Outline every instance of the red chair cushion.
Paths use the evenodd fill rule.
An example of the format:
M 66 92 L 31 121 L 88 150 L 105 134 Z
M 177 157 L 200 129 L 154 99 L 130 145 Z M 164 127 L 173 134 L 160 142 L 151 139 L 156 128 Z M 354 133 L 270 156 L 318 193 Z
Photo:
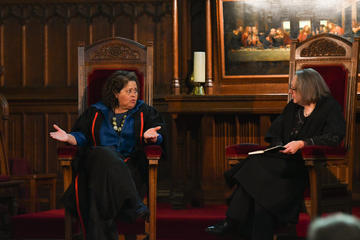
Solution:
M 70 145 L 68 146 L 63 146 L 58 148 L 57 150 L 57 154 L 59 158 L 70 158 L 74 157 L 77 151 L 77 147 L 75 146 Z
M 59 158 L 69 158 L 74 157 L 77 151 L 77 147 L 75 146 L 62 146 L 64 147 L 59 147 L 57 153 Z M 162 148 L 158 145 L 147 145 L 144 150 L 147 157 L 160 157 L 162 153 Z
M 312 146 L 305 146 L 302 150 L 302 154 L 304 158 L 319 157 L 325 158 L 338 157 L 344 157 L 347 151 L 345 147 L 341 146 L 332 147 L 328 146 L 322 146 L 314 145 Z M 226 157 L 233 157 L 247 155 L 248 152 L 253 151 L 264 149 L 267 147 L 255 144 L 235 144 L 237 145 L 233 145 L 226 147 Z
M 160 159 L 162 152 L 162 148 L 158 145 L 149 145 L 144 147 L 146 148 L 144 149 L 146 156 L 151 158 L 152 157 L 159 157 Z
M 310 146 L 305 146 L 302 150 L 302 154 L 304 159 L 309 158 L 318 158 L 331 159 L 332 157 L 341 158 L 345 157 L 345 155 L 347 151 L 345 147 L 341 146 L 332 147 L 328 146 L 323 146 L 314 145 Z
M 11 180 L 10 179 L 10 177 L 5 175 L 0 175 L 0 182 L 3 182 Z
M 267 147 L 256 144 L 235 144 L 237 145 L 233 145 L 226 147 L 226 156 L 227 158 L 236 157 L 242 157 L 246 155 L 247 157 L 248 152 L 265 149 Z

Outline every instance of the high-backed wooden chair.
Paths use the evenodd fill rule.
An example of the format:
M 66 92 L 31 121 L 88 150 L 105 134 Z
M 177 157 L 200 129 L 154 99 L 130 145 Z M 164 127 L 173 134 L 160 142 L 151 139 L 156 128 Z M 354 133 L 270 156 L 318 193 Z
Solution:
M 137 75 L 140 85 L 140 89 L 139 98 L 144 100 L 147 104 L 152 105 L 153 81 L 153 45 L 151 42 L 144 46 L 134 41 L 123 38 L 117 37 L 102 40 L 94 43 L 88 46 L 80 46 L 78 49 L 78 106 L 79 114 L 83 112 L 88 106 L 101 100 L 101 90 L 104 83 L 109 76 L 116 70 L 123 70 L 134 71 Z M 145 221 L 145 232 L 150 240 L 156 240 L 156 200 L 157 178 L 157 167 L 162 151 L 160 146 L 150 145 L 145 147 L 145 151 L 149 164 L 149 187 L 147 200 L 150 213 L 149 221 Z M 59 148 L 58 157 L 63 168 L 64 178 L 64 189 L 67 189 L 72 179 L 71 161 L 76 152 L 76 148 L 72 147 Z M 66 211 L 65 218 L 65 239 L 72 239 L 72 224 L 70 215 Z
M 36 212 L 40 203 L 48 203 L 49 209 L 54 209 L 56 206 L 56 184 L 57 174 L 53 173 L 49 173 L 33 174 L 30 166 L 26 159 L 22 158 L 10 158 L 7 156 L 8 146 L 8 132 L 9 108 L 8 103 L 4 96 L 0 95 L 0 104 L 2 108 L 0 132 L 0 162 L 1 168 L 0 181 L 6 178 L 9 180 L 15 181 L 22 184 L 22 189 L 28 191 L 29 196 L 23 196 L 18 202 L 22 202 L 27 212 Z M 49 194 L 45 197 L 40 197 L 39 191 L 44 188 L 48 189 Z M 15 169 L 21 170 L 16 172 Z
M 0 142 L 0 229 L 7 231 L 9 231 L 9 223 L 10 215 L 13 215 L 17 213 L 17 205 L 16 200 L 18 196 L 18 192 L 19 186 L 22 182 L 18 181 L 12 181 L 10 178 L 9 165 L 7 159 L 7 145 L 4 137 L 7 136 L 7 130 L 9 114 L 9 110 L 8 103 L 5 97 L 0 94 Z
M 354 42 L 352 43 L 341 37 L 329 34 L 319 34 L 303 42 L 293 41 L 291 46 L 290 61 L 289 85 L 297 70 L 310 67 L 318 71 L 322 76 L 328 85 L 334 98 L 338 101 L 343 108 L 346 124 L 346 135 L 342 145 L 337 147 L 317 146 L 306 146 L 302 151 L 302 155 L 309 170 L 310 196 L 305 202 L 309 213 L 312 218 L 323 212 L 336 211 L 351 211 L 351 197 L 354 154 L 356 98 L 357 84 L 357 72 L 359 49 L 359 39 L 355 38 Z M 264 147 L 265 146 L 239 144 L 226 147 L 226 157 L 231 165 L 246 158 L 248 152 Z

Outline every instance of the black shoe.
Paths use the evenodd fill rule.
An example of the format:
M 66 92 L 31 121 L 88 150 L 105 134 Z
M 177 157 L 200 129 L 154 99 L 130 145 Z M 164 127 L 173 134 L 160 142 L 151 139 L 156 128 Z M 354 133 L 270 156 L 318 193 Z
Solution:
M 227 220 L 225 220 L 214 225 L 208 226 L 205 230 L 205 232 L 216 235 L 224 235 L 233 232 L 234 228 L 233 224 L 231 224 L 231 222 L 226 219 Z
M 148 208 L 141 202 L 140 202 L 138 207 L 136 211 L 137 217 L 140 218 L 144 219 L 145 221 L 149 221 L 150 212 Z

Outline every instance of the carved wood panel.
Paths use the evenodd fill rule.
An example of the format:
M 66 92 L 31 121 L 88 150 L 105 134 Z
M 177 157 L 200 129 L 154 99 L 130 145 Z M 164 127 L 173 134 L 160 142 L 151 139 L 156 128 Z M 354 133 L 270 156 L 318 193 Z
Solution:
M 346 52 L 345 48 L 337 44 L 336 42 L 325 39 L 320 39 L 322 40 L 315 41 L 309 45 L 309 47 L 302 50 L 300 54 L 301 57 L 310 57 L 329 56 L 345 56 Z
M 168 87 L 171 77 L 172 66 L 170 61 L 172 52 L 171 17 L 171 1 L 156 1 L 152 0 L 132 1 L 83 2 L 75 1 L 49 1 L 43 2 L 35 1 L 7 1 L 0 3 L 0 64 L 6 68 L 0 82 L 1 90 L 9 100 L 13 97 L 7 88 L 22 88 L 30 98 L 35 94 L 29 89 L 33 87 L 46 88 L 52 88 L 47 91 L 51 100 L 52 91 L 56 91 L 58 87 L 66 87 L 77 88 L 77 50 L 78 42 L 82 41 L 88 44 L 101 39 L 113 36 L 119 36 L 132 39 L 145 45 L 150 40 L 155 41 L 155 59 L 165 59 L 160 68 L 166 68 L 157 70 L 159 64 L 155 61 L 154 77 L 156 86 L 154 96 L 163 97 L 168 94 Z M 171 43 L 164 46 L 164 42 Z
M 48 138 L 48 134 L 54 122 L 66 129 L 70 130 L 77 117 L 77 47 L 80 41 L 86 45 L 103 38 L 118 36 L 136 40 L 145 45 L 148 40 L 154 40 L 154 49 L 155 64 L 154 71 L 155 97 L 161 98 L 167 95 L 172 72 L 170 57 L 172 53 L 171 16 L 171 1 L 154 0 L 132 1 L 128 0 L 120 1 L 85 1 L 67 0 L 31 1 L 14 0 L 0 2 L 0 66 L 4 66 L 4 74 L 0 76 L 0 91 L 8 100 L 10 106 L 9 157 L 25 157 L 36 172 L 56 172 L 60 174 L 58 164 L 56 160 L 56 150 L 59 144 Z M 59 183 L 60 189 L 63 184 Z

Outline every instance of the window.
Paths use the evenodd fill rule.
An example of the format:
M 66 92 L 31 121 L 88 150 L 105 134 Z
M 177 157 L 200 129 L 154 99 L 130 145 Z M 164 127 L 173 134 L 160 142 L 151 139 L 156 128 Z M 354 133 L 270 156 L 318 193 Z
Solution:
M 283 30 L 287 32 L 290 32 L 290 21 L 283 21 L 282 24 Z
M 309 20 L 300 20 L 299 23 L 299 28 L 300 30 L 304 28 L 305 26 L 309 26 L 307 27 L 311 28 L 311 21 Z

